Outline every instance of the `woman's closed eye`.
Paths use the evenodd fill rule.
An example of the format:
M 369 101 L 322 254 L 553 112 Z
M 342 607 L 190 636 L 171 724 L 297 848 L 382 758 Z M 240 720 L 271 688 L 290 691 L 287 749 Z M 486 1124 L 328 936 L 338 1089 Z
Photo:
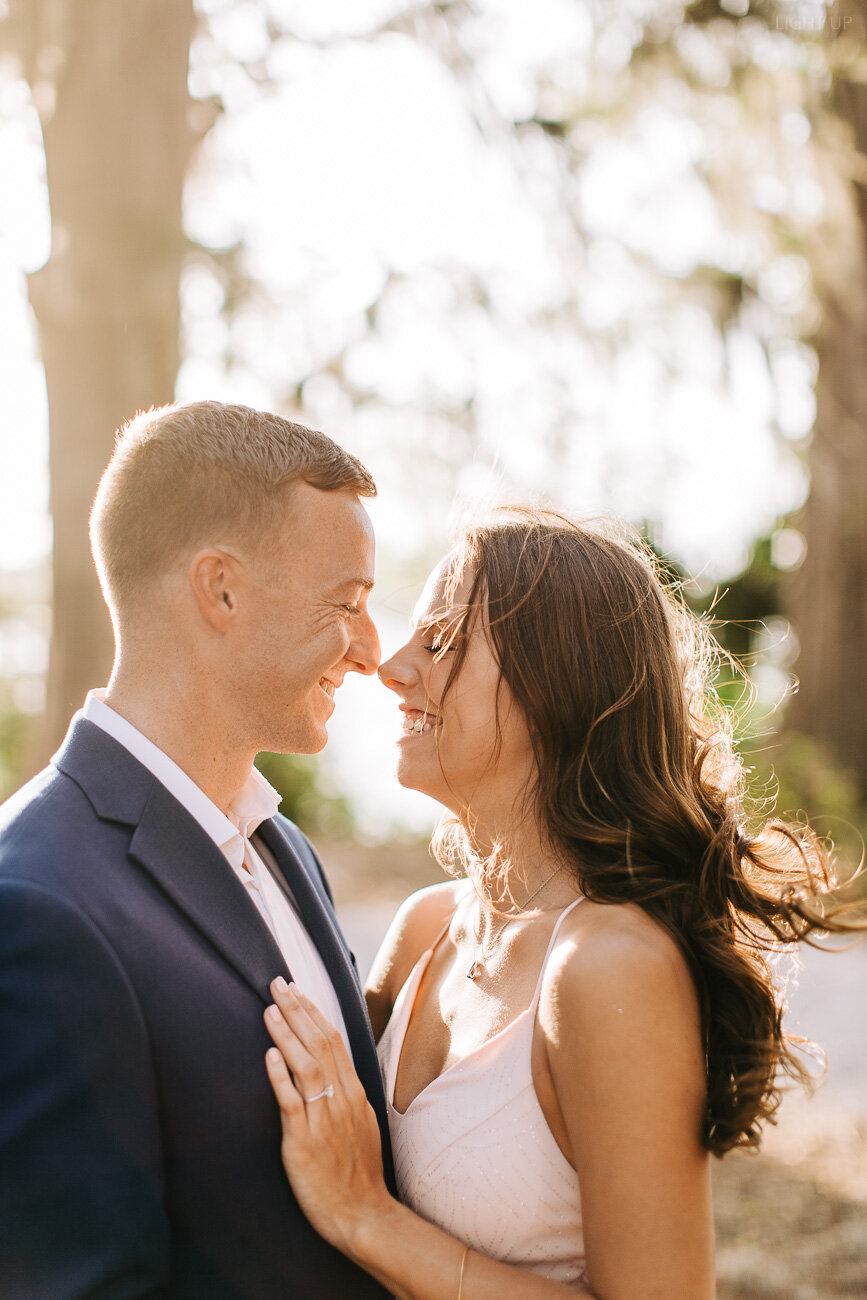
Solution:
M 436 656 L 454 651 L 458 648 L 459 634 L 455 631 L 448 633 L 440 633 L 430 637 L 428 642 L 422 644 L 422 649 Z
M 426 627 L 420 627 L 418 631 L 422 639 L 421 649 L 435 655 L 457 650 L 461 633 L 461 626 L 446 626 L 434 624 Z

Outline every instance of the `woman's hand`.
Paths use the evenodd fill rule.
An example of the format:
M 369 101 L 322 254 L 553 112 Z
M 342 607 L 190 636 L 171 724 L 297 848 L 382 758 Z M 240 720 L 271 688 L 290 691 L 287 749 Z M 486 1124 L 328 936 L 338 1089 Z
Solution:
M 482 1256 L 403 1206 L 389 1194 L 383 1176 L 380 1132 L 377 1121 L 339 1033 L 295 986 L 276 979 L 270 987 L 276 1004 L 265 1011 L 265 1023 L 276 1046 L 265 1055 L 268 1074 L 280 1107 L 283 1127 L 282 1156 L 286 1173 L 300 1207 L 318 1233 L 362 1267 L 399 1300 L 437 1300 L 457 1294 L 463 1280 L 463 1298 L 481 1300 L 554 1300 L 554 1296 L 591 1296 L 582 1286 L 567 1286 Z
M 275 1003 L 265 1011 L 265 1023 L 275 1046 L 266 1053 L 266 1069 L 281 1111 L 283 1137 L 281 1151 L 284 1168 L 299 1205 L 315 1229 L 334 1246 L 352 1257 L 354 1237 L 370 1221 L 394 1204 L 384 1183 L 380 1132 L 376 1118 L 340 1034 L 296 987 L 278 979 L 270 987 Z

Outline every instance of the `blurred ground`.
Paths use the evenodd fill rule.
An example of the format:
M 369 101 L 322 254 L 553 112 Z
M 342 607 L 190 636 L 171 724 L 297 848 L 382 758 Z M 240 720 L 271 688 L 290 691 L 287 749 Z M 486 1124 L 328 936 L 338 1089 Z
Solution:
M 769 1128 L 759 1155 L 735 1152 L 713 1165 L 720 1300 L 842 1300 L 867 1295 L 867 943 L 840 955 L 806 950 L 799 976 L 789 984 L 789 1029 L 820 1041 L 828 1056 L 828 1075 L 812 1099 L 796 1091 L 784 1099 L 777 1127 Z M 366 971 L 390 919 L 401 900 L 414 889 L 443 878 L 424 846 L 395 844 L 371 848 L 342 842 L 318 845 L 330 875 L 341 920 L 362 971 Z
M 770 1131 L 758 1156 L 732 1152 L 714 1168 L 719 1293 L 721 1300 L 818 1300 L 867 1296 L 867 1126 L 864 1115 L 845 1114 L 816 1100 L 799 1105 L 793 1097 L 784 1102 L 779 1127 Z

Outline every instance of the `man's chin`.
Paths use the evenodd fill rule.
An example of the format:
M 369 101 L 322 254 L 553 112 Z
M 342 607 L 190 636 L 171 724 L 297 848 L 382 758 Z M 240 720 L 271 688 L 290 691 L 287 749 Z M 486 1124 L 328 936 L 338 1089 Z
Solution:
M 311 742 L 310 747 L 298 751 L 299 753 L 314 754 L 321 752 L 326 746 L 328 739 L 327 731 L 323 725 L 319 736 Z
M 279 752 L 287 754 L 306 755 L 313 755 L 323 751 L 329 738 L 324 724 L 313 724 L 301 730 L 296 731 L 284 738 Z

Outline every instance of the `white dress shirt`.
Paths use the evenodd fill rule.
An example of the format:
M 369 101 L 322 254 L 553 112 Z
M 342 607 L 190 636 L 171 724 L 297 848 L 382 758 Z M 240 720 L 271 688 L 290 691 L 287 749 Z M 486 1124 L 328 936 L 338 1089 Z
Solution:
M 247 892 L 275 940 L 298 987 L 340 1032 L 349 1050 L 348 1036 L 338 999 L 321 957 L 293 905 L 268 869 L 265 858 L 276 866 L 265 844 L 254 847 L 251 838 L 260 824 L 277 813 L 281 797 L 255 767 L 228 807 L 226 816 L 179 766 L 141 732 L 104 702 L 104 690 L 90 691 L 83 709 L 84 716 L 124 746 L 190 813 L 219 848 Z

